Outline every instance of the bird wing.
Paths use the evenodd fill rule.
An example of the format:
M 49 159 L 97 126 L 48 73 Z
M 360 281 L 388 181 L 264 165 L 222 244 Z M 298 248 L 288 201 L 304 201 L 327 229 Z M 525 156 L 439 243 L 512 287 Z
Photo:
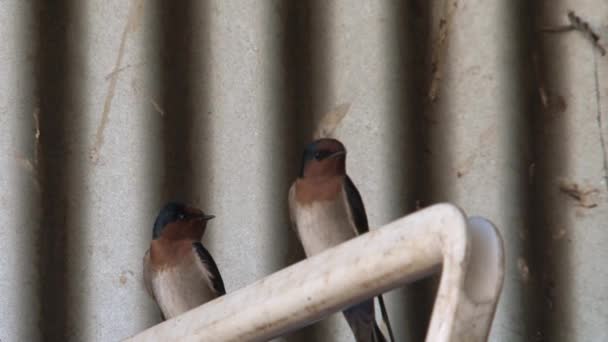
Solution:
M 369 228 L 366 214 L 363 202 L 360 194 L 352 181 L 348 175 L 345 175 L 344 188 L 350 209 L 351 217 L 355 225 L 357 231 L 359 235 L 368 232 Z M 391 340 L 394 341 L 393 334 L 385 304 L 381 294 L 377 296 L 383 319 L 387 327 Z
M 295 232 L 298 239 L 300 240 L 300 238 L 297 227 L 296 214 L 295 212 L 296 208 L 296 182 L 294 182 L 290 188 L 288 196 L 289 213 L 290 215 L 291 226 Z
M 156 300 L 154 294 L 152 287 L 152 272 L 150 264 L 150 250 L 148 250 L 145 254 L 143 260 L 143 278 L 145 287 L 148 293 L 152 298 Z
M 348 175 L 345 175 L 344 188 L 350 209 L 351 217 L 355 225 L 357 232 L 359 235 L 369 231 L 368 223 L 366 214 L 363 202 L 359 192 L 352 181 Z
M 211 276 L 211 283 L 215 291 L 221 296 L 226 294 L 225 287 L 218 268 L 214 260 L 211 255 L 204 247 L 200 242 L 194 242 L 193 246 L 199 258 Z

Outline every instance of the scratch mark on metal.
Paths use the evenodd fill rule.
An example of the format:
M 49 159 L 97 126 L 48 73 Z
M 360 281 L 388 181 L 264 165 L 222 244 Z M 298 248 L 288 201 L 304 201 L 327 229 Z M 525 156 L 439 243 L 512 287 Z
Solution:
M 596 118 L 598 126 L 601 146 L 602 152 L 603 168 L 604 174 L 604 184 L 608 192 L 608 157 L 606 153 L 606 147 L 605 138 L 603 132 L 602 115 L 600 94 L 600 90 L 597 61 L 595 51 L 592 51 L 593 58 L 594 72 L 595 89 L 596 107 Z
M 39 140 L 40 136 L 40 124 L 39 120 L 40 108 L 38 107 L 36 108 L 35 108 L 33 112 L 33 116 L 35 128 L 35 139 L 34 152 L 33 150 L 34 156 L 34 166 L 37 170 L 39 158 L 40 142 Z
M 431 79 L 428 94 L 428 98 L 432 103 L 438 98 L 439 90 L 439 84 L 443 76 L 443 64 L 441 60 L 447 52 L 448 37 L 452 26 L 453 17 L 458 7 L 458 1 L 446 2 L 445 16 L 439 19 L 439 28 L 438 37 L 435 41 L 432 47 L 431 60 Z
M 105 80 L 107 81 L 113 78 L 116 74 L 128 69 L 132 67 L 139 67 L 145 65 L 145 62 L 139 62 L 141 63 L 132 64 L 128 64 L 116 70 L 114 70 L 109 73 L 105 76 Z
M 157 112 L 162 116 L 166 115 L 165 114 L 164 110 L 161 107 L 155 100 L 151 99 L 149 99 L 149 101 Z
M 94 145 L 90 152 L 90 158 L 95 165 L 99 158 L 100 151 L 104 142 L 104 132 L 109 120 L 109 116 L 116 87 L 121 68 L 122 61 L 124 56 L 126 44 L 129 33 L 133 31 L 137 26 L 139 22 L 139 18 L 142 14 L 143 0 L 134 0 L 130 9 L 127 22 L 123 31 L 114 68 L 110 74 L 110 78 L 107 90 L 103 108 L 101 115 L 101 120 L 97 128 Z
M 593 44 L 593 46 L 599 50 L 602 56 L 606 55 L 606 50 L 600 42 L 600 38 L 598 34 L 590 27 L 589 23 L 583 20 L 572 11 L 568 11 L 567 16 L 568 20 L 570 21 L 570 25 L 561 25 L 553 27 L 545 27 L 540 30 L 547 33 L 561 33 L 573 31 L 578 31 Z
M 578 31 L 582 33 L 586 38 L 590 40 L 594 47 L 596 47 L 600 52 L 603 57 L 606 53 L 606 49 L 599 43 L 599 35 L 591 29 L 590 25 L 585 21 L 583 20 L 572 11 L 569 11 L 567 15 L 570 22 L 573 28 Z

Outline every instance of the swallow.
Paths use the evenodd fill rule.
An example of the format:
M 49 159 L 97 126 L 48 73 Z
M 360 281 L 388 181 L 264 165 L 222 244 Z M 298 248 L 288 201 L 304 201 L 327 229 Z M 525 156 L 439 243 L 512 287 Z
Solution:
M 143 264 L 144 283 L 148 292 L 157 303 L 162 313 L 164 319 L 169 319 L 225 294 L 225 287 L 217 266 L 210 254 L 201 242 L 207 223 L 215 216 L 206 214 L 202 211 L 176 202 L 169 202 L 160 211 L 153 225 L 151 245 L 144 257 Z
M 359 192 L 346 172 L 346 150 L 343 144 L 337 140 L 325 138 L 314 141 L 305 147 L 303 154 L 299 175 L 292 185 L 289 191 L 289 204 L 292 226 L 301 242 L 307 257 L 312 256 L 366 232 L 369 230 L 367 218 L 362 199 Z M 375 322 L 373 298 L 342 311 L 355 337 L 357 342 L 385 342 L 386 339 Z M 385 313 L 384 300 L 379 296 L 380 305 L 391 336 L 392 332 Z

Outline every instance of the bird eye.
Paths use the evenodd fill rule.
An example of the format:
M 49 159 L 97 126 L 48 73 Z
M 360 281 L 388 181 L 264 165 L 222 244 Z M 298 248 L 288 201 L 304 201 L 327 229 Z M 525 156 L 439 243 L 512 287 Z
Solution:
M 184 220 L 186 217 L 184 213 L 180 213 L 179 215 L 178 213 L 178 219 L 180 220 Z
M 322 154 L 321 152 L 317 152 L 314 154 L 314 158 L 317 160 L 320 160 L 322 158 Z

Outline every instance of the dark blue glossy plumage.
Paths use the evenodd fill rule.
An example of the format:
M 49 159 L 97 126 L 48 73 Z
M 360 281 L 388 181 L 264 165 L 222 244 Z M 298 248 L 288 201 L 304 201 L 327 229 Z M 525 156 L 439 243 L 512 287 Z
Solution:
M 218 268 L 214 260 L 211 255 L 200 242 L 195 242 L 193 244 L 201 261 L 205 264 L 208 270 L 212 276 L 212 283 L 215 291 L 221 296 L 226 294 L 225 287 Z
M 161 234 L 163 229 L 166 225 L 179 219 L 180 215 L 184 215 L 186 207 L 186 205 L 182 203 L 178 202 L 168 202 L 161 210 L 158 215 L 155 221 L 153 228 L 153 239 L 159 238 Z
M 359 234 L 362 234 L 369 231 L 368 223 L 366 213 L 363 202 L 361 196 L 358 191 L 354 184 L 347 174 L 345 177 L 344 187 L 347 197 L 350 208 L 353 216 L 353 220 Z

